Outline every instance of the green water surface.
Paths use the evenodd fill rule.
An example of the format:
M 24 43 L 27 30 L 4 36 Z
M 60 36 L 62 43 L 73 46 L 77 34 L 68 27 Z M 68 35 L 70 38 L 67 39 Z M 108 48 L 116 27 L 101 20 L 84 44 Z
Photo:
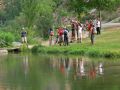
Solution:
M 93 59 L 82 57 L 73 57 L 61 56 L 55 55 L 57 56 L 42 55 L 22 54 L 9 54 L 7 55 L 0 55 L 0 90 L 120 90 L 120 59 L 116 60 L 112 59 Z

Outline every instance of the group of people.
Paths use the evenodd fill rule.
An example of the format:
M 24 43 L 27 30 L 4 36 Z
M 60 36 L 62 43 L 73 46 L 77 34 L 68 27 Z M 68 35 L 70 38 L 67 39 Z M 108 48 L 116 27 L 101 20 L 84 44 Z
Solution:
M 69 30 L 65 27 L 58 27 L 56 31 L 58 31 L 55 33 L 57 33 L 55 41 L 55 45 L 57 42 L 61 47 L 62 43 L 66 46 L 67 45 L 69 45 L 69 42 L 73 42 L 76 41 L 80 43 L 82 43 L 83 36 L 87 35 L 85 36 L 88 37 L 86 36 L 90 37 L 91 43 L 92 44 L 94 44 L 94 38 L 96 33 L 97 35 L 101 34 L 101 22 L 99 18 L 98 19 L 86 21 L 86 23 L 84 24 L 80 23 L 80 22 L 75 20 L 71 20 L 71 31 L 69 28 Z M 50 29 L 49 32 L 50 40 L 49 38 L 50 42 L 50 46 L 52 44 L 52 40 L 53 40 L 54 33 L 52 29 Z
M 87 20 L 85 24 L 83 24 L 78 21 L 72 21 L 71 24 L 72 36 L 72 40 L 71 41 L 77 40 L 77 41 L 81 43 L 82 41 L 83 35 L 83 31 L 87 33 L 85 34 L 89 34 L 86 36 L 89 36 L 91 41 L 91 44 L 94 44 L 94 38 L 95 34 L 99 35 L 101 32 L 101 22 L 99 18 L 92 20 L 87 21 L 89 20 Z
M 88 37 L 90 37 L 91 43 L 92 44 L 94 44 L 95 33 L 96 34 L 98 35 L 101 34 L 101 22 L 99 18 L 98 19 L 90 20 L 88 22 L 88 20 L 84 23 L 86 24 L 83 24 L 76 20 L 71 20 L 71 30 L 69 27 L 69 30 L 66 26 L 64 27 L 58 27 L 56 31 L 56 35 L 55 40 L 54 39 L 54 32 L 52 28 L 50 28 L 48 32 L 49 36 L 49 45 L 52 45 L 53 41 L 54 41 L 54 44 L 59 44 L 60 46 L 63 45 L 68 46 L 69 44 L 69 42 L 73 42 L 76 41 L 80 43 L 82 43 L 82 39 Z M 27 33 L 23 27 L 22 29 L 21 36 L 22 39 L 22 43 L 26 43 L 27 45 Z
M 70 45 L 69 44 L 69 40 L 68 42 L 69 35 L 67 34 L 69 34 L 69 30 L 65 27 L 66 28 L 58 27 L 57 29 L 57 33 L 56 38 L 54 43 L 57 44 L 58 43 L 61 47 L 62 44 L 66 46 Z M 51 46 L 53 38 L 54 34 L 53 30 L 50 28 L 49 33 L 49 43 Z

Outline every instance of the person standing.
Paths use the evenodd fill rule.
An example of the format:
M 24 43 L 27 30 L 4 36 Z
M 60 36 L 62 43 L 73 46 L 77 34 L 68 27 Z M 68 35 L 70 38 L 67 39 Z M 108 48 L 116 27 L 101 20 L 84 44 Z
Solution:
M 94 31 L 95 33 L 95 28 L 93 24 L 90 31 L 90 37 L 92 46 L 94 43 L 94 39 L 95 35 Z
M 63 42 L 63 35 L 64 31 L 62 27 L 59 27 L 58 29 L 58 33 L 59 37 L 58 35 L 59 39 L 59 45 L 61 46 Z
M 49 30 L 49 43 L 50 47 L 52 44 L 54 33 L 51 27 Z
M 57 33 L 55 37 L 55 44 L 58 44 L 59 38 L 58 28 L 56 29 Z
M 83 29 L 81 24 L 79 22 L 78 25 L 78 42 L 82 43 L 82 29 Z
M 26 33 L 24 26 L 22 29 L 21 35 L 22 43 L 26 43 L 27 45 L 27 31 Z
M 89 34 L 88 32 L 89 38 L 91 34 L 91 30 L 93 23 L 93 21 L 91 19 L 88 24 L 88 30 Z
M 64 45 L 66 46 L 67 45 L 68 47 L 68 31 L 66 27 L 64 30 Z
M 99 18 L 97 20 L 97 26 L 96 31 L 97 29 L 97 35 L 101 34 L 101 22 Z

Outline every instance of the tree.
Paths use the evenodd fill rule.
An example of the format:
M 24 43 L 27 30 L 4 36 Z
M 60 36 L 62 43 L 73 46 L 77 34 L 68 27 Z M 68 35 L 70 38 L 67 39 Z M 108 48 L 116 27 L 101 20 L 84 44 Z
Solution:
M 87 6 L 92 9 L 97 9 L 99 12 L 99 18 L 101 18 L 101 10 L 110 10 L 108 11 L 115 9 L 118 5 L 116 4 L 120 3 L 120 0 L 88 0 L 90 1 L 86 2 Z
M 5 14 L 6 20 L 11 20 L 15 18 L 17 15 L 18 17 L 21 11 L 21 7 L 22 9 L 21 5 L 20 0 L 4 0 L 5 7 L 5 11 L 6 13 Z
M 40 34 L 40 36 L 44 37 L 45 39 L 48 35 L 48 30 L 51 26 L 52 29 L 53 25 L 53 8 L 54 4 L 53 0 L 39 0 L 39 3 L 37 7 L 38 12 L 36 22 L 37 27 Z
M 36 17 L 38 10 L 37 12 L 38 0 L 21 0 L 22 12 L 25 16 L 26 22 L 26 27 L 30 28 L 31 27 L 32 27 Z
M 99 12 L 99 17 L 101 17 L 101 10 L 112 10 L 117 7 L 118 7 L 118 6 L 120 2 L 120 0 L 70 0 L 69 3 L 70 9 L 73 10 L 79 14 L 83 12 L 85 12 L 91 9 L 97 9 Z

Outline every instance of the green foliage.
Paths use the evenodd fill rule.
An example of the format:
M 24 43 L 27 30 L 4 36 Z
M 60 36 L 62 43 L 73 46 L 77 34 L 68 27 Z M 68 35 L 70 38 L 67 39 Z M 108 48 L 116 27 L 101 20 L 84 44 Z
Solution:
M 22 10 L 22 11 L 25 16 L 25 20 L 26 20 L 27 27 L 29 27 L 33 26 L 37 13 L 38 13 L 37 8 L 38 0 L 21 0 Z
M 44 46 L 40 45 L 36 46 L 35 45 L 32 49 L 32 52 L 44 52 L 44 48 L 43 50 Z
M 5 10 L 5 12 L 4 16 L 6 21 L 13 19 L 17 16 L 18 16 L 21 11 L 21 7 L 22 9 L 21 5 L 21 1 L 19 0 L 4 0 L 5 8 L 4 12 Z
M 98 11 L 105 10 L 109 11 L 108 10 L 110 11 L 111 10 L 116 10 L 114 9 L 118 8 L 119 4 L 120 4 L 120 0 L 86 0 L 88 1 L 84 0 L 70 0 L 68 1 L 70 10 L 73 10 L 78 13 L 79 16 L 80 14 L 81 13 L 86 12 L 87 14 L 89 10 L 93 9 L 97 9 Z M 99 14 L 100 16 L 100 11 Z
M 22 52 L 26 52 L 30 49 L 28 49 L 28 45 L 27 44 L 23 44 L 20 49 Z
M 20 36 L 21 28 L 23 27 L 27 28 L 28 36 L 28 40 L 30 43 L 34 42 L 34 38 L 39 37 L 47 38 L 48 36 L 48 29 L 51 28 L 58 27 L 58 26 L 63 24 L 61 21 L 63 17 L 69 17 L 67 18 L 74 16 L 74 17 L 78 16 L 76 14 L 77 12 L 79 19 L 82 13 L 86 14 L 89 10 L 94 8 L 99 9 L 112 9 L 118 7 L 120 0 L 90 0 L 89 2 L 85 2 L 85 0 L 1 0 L 5 3 L 2 3 L 5 8 L 1 9 L 0 12 L 0 26 L 1 26 L 0 28 L 4 29 L 4 31 L 13 33 L 16 37 L 15 38 L 16 41 L 20 41 Z M 72 13 L 73 15 L 70 14 Z
M 4 32 L 0 31 L 0 47 L 5 47 L 11 45 L 12 43 L 15 39 L 14 35 L 12 33 L 8 32 Z

